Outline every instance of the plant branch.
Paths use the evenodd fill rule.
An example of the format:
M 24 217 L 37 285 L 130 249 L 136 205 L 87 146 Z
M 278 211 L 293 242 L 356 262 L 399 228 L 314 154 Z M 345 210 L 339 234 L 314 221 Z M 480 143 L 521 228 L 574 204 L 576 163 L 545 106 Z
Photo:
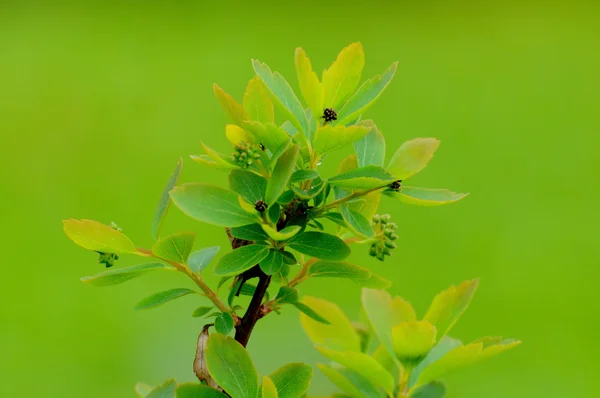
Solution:
M 333 208 L 337 207 L 357 198 L 368 195 L 370 193 L 383 189 L 387 187 L 387 186 L 382 186 L 362 191 L 356 191 L 352 193 L 345 197 L 336 200 L 326 205 L 317 212 L 316 212 L 315 216 L 319 216 L 324 213 Z
M 265 295 L 271 279 L 271 276 L 264 274 L 264 272 L 260 271 L 259 281 L 253 296 L 245 314 L 241 320 L 240 324 L 236 327 L 235 340 L 237 341 L 245 347 L 249 340 L 254 327 L 260 318 L 261 319 L 264 315 L 262 308 L 262 302 Z

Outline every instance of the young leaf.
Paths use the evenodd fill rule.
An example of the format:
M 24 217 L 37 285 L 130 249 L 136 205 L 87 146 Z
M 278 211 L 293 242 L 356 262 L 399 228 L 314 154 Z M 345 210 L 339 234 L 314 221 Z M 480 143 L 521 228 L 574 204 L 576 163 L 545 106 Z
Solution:
M 191 155 L 190 158 L 200 165 L 206 166 L 210 168 L 223 171 L 227 171 L 238 168 L 238 166 L 233 164 L 232 162 L 228 162 L 216 161 L 209 155 L 204 154 L 202 155 Z
M 241 127 L 243 122 L 249 119 L 248 115 L 244 108 L 231 96 L 215 83 L 214 82 L 213 89 L 215 94 L 221 105 L 232 122 L 233 122 Z
M 270 377 L 266 376 L 263 377 L 263 382 L 261 387 L 262 393 L 262 398 L 279 398 L 277 389 L 274 383 L 271 379 Z
M 270 377 L 275 385 L 279 396 L 279 398 L 300 398 L 304 396 L 310 385 L 311 380 L 313 376 L 313 371 L 311 367 L 302 363 L 292 363 L 283 366 L 270 375 Z
M 349 227 L 351 231 L 358 235 L 365 237 L 373 237 L 375 234 L 370 221 L 366 219 L 363 215 L 353 210 L 347 206 L 340 206 L 340 211 L 344 219 Z
M 319 309 L 319 312 L 330 324 L 324 324 L 316 321 L 305 315 L 301 315 L 301 322 L 304 329 L 313 343 L 322 345 L 328 348 L 360 352 L 361 343 L 360 338 L 352 324 L 342 310 L 335 304 L 324 300 L 311 297 L 304 297 L 302 302 L 311 307 Z
M 192 272 L 196 273 L 200 273 L 204 268 L 206 268 L 220 250 L 220 246 L 214 246 L 210 247 L 204 248 L 190 254 L 188 258 L 188 266 Z
M 232 315 L 229 313 L 222 313 L 215 318 L 215 330 L 219 333 L 224 335 L 228 335 L 232 331 L 234 327 L 234 321 Z
M 225 133 L 227 140 L 232 144 L 230 145 L 235 146 L 243 142 L 249 143 L 251 144 L 255 143 L 254 137 L 245 130 L 239 126 L 234 124 L 227 124 Z
M 326 125 L 318 127 L 315 133 L 313 144 L 314 149 L 319 155 L 323 155 L 343 147 L 361 139 L 370 131 L 370 127 L 363 125 L 346 126 L 340 125 L 334 126 L 330 124 L 326 124 Z
M 250 119 L 264 123 L 274 123 L 274 110 L 273 103 L 268 94 L 265 90 L 263 84 L 258 76 L 254 76 L 249 82 L 246 88 L 243 99 L 243 106 L 249 116 Z
M 268 149 L 275 154 L 279 148 L 288 143 L 290 139 L 289 135 L 281 128 L 272 123 L 262 123 L 254 121 L 247 121 L 242 125 L 252 136 L 254 142 L 261 143 Z
M 444 398 L 446 393 L 446 389 L 444 384 L 440 382 L 432 382 L 426 385 L 425 385 L 414 392 L 410 395 L 410 398 Z
M 431 138 L 417 138 L 403 143 L 393 156 L 388 164 L 387 171 L 399 180 L 404 180 L 416 174 L 426 167 L 437 149 L 440 143 L 437 139 Z
M 171 200 L 169 193 L 175 186 L 177 182 L 181 172 L 182 164 L 182 159 L 180 158 L 174 171 L 170 177 L 161 196 L 160 200 L 155 212 L 152 228 L 153 237 L 157 240 L 159 236 L 160 227 L 164 218 L 168 211 Z
M 214 307 L 202 306 L 200 307 L 199 307 L 192 313 L 192 317 L 202 317 L 209 313 Z
M 332 185 L 343 188 L 367 190 L 386 186 L 396 181 L 396 178 L 379 166 L 371 166 L 362 167 L 339 174 L 328 181 Z
M 271 239 L 278 241 L 284 241 L 290 239 L 296 235 L 301 229 L 301 227 L 296 225 L 289 226 L 285 228 L 280 231 L 278 231 L 274 228 L 266 224 L 262 224 L 262 229 L 268 234 Z
M 377 75 L 363 83 L 352 97 L 347 101 L 339 112 L 338 117 L 338 123 L 344 125 L 353 121 L 366 111 L 379 97 L 391 81 L 396 71 L 397 66 L 397 62 L 394 62 L 389 68 L 384 71 L 382 75 Z
M 228 227 L 236 227 L 254 223 L 255 219 L 240 207 L 237 194 L 228 190 L 214 186 L 197 183 L 190 183 L 177 187 L 171 191 L 171 197 L 175 205 L 179 207 L 183 212 L 189 216 L 198 220 L 219 226 Z
M 482 342 L 469 344 L 465 346 L 460 346 L 453 349 L 440 359 L 434 362 L 429 366 L 423 370 L 414 386 L 418 387 L 439 379 L 444 376 L 454 371 L 503 352 L 519 345 L 521 341 L 506 340 L 499 343 L 486 346 Z
M 317 258 L 327 260 L 342 260 L 349 256 L 351 251 L 345 242 L 336 236 L 321 232 L 313 231 L 304 232 L 295 236 L 289 241 L 288 245 L 299 252 Z
M 149 393 L 146 398 L 176 398 L 176 392 L 177 382 L 173 379 L 167 381 L 162 385 L 157 387 Z
M 232 170 L 228 177 L 229 181 L 229 186 L 232 191 L 238 194 L 251 203 L 254 203 L 259 200 L 263 200 L 265 197 L 265 193 L 267 185 L 267 180 L 263 177 L 247 171 L 241 170 Z
M 294 306 L 305 315 L 314 320 L 320 323 L 325 324 L 329 324 L 328 320 L 324 318 L 316 312 L 314 310 L 303 303 L 299 302 L 293 302 L 295 303 L 290 303 Z
M 164 304 L 168 302 L 187 295 L 197 293 L 196 291 L 190 289 L 182 288 L 176 288 L 157 293 L 150 296 L 144 299 L 137 304 L 134 308 L 136 310 L 143 310 L 155 308 Z
M 282 286 L 279 291 L 275 299 L 278 303 L 282 304 L 289 303 L 296 303 L 298 300 L 298 292 L 296 289 L 286 286 Z
M 163 259 L 185 264 L 192 250 L 196 235 L 194 232 L 184 232 L 164 238 L 155 243 L 152 248 L 152 253 L 158 257 Z
M 362 290 L 362 305 L 371 327 L 381 344 L 385 347 L 390 355 L 395 356 L 394 346 L 392 339 L 392 330 L 394 315 L 394 311 L 392 303 L 392 299 L 388 292 L 381 290 L 368 289 L 366 288 Z
M 324 91 L 324 107 L 329 108 L 338 109 L 354 91 L 358 85 L 364 65 L 364 52 L 361 43 L 354 43 L 341 50 L 337 58 L 331 66 L 323 72 L 322 82 Z
M 260 262 L 260 267 L 263 272 L 268 275 L 273 275 L 280 271 L 284 264 L 284 261 L 282 253 L 276 250 L 270 250 L 269 254 Z
M 360 123 L 371 128 L 369 132 L 361 139 L 355 142 L 354 146 L 357 157 L 358 167 L 362 167 L 372 165 L 380 167 L 384 165 L 386 148 L 385 139 L 382 133 L 377 128 L 372 121 Z
M 463 344 L 460 340 L 452 338 L 448 336 L 444 336 L 429 352 L 425 359 L 418 364 L 412 371 L 410 375 L 408 386 L 410 387 L 414 386 L 424 369 L 426 368 L 443 357 L 449 352 L 454 349 L 463 345 Z
M 206 154 L 213 162 L 224 170 L 233 170 L 241 168 L 239 164 L 235 163 L 231 155 L 225 155 L 218 152 L 212 149 L 208 146 L 205 143 L 201 142 L 201 146 Z M 199 159 L 194 159 L 197 161 Z
M 320 347 L 316 349 L 323 355 L 333 361 L 359 374 L 369 380 L 373 385 L 382 387 L 390 396 L 393 395 L 394 385 L 394 378 L 374 359 L 370 356 L 361 352 L 343 351 L 337 351 Z
M 258 380 L 258 374 L 245 348 L 239 343 L 230 337 L 219 334 L 211 334 L 207 342 L 205 353 L 206 364 L 210 374 L 217 383 L 234 398 L 257 398 L 259 393 Z
M 251 241 L 264 241 L 270 238 L 268 235 L 263 229 L 261 225 L 255 223 L 252 224 L 230 229 L 230 234 L 234 237 L 240 239 Z
M 320 177 L 318 171 L 314 170 L 303 169 L 299 170 L 298 170 L 293 173 L 290 179 L 290 183 L 295 183 L 316 179 Z
M 456 202 L 462 199 L 468 195 L 467 193 L 457 193 L 444 189 L 432 189 L 412 187 L 403 186 L 399 192 L 395 192 L 391 191 L 385 192 L 385 195 L 393 198 L 407 204 L 426 206 L 438 206 Z
M 437 331 L 435 327 L 429 321 L 410 321 L 408 322 L 402 322 L 392 327 L 392 338 L 396 357 L 403 363 L 413 366 L 417 364 L 426 356 L 435 344 Z
M 324 94 L 323 87 L 317 76 L 313 70 L 310 60 L 302 48 L 297 48 L 295 52 L 295 64 L 300 88 L 302 95 L 309 107 L 314 117 L 318 117 L 322 114 L 324 107 L 323 108 Z M 308 137 L 310 141 L 313 137 Z
M 423 319 L 428 321 L 434 325 L 438 330 L 439 334 L 438 339 L 447 334 L 467 308 L 478 286 L 478 278 L 470 281 L 466 281 L 457 286 L 452 286 L 446 290 L 440 293 L 436 296 Z
M 227 398 L 227 396 L 219 391 L 209 387 L 201 384 L 189 383 L 185 383 L 178 386 L 176 392 L 176 397 L 179 398 Z
M 253 67 L 256 73 L 262 80 L 269 91 L 272 98 L 278 107 L 298 130 L 305 133 L 309 130 L 303 107 L 286 80 L 277 72 L 273 73 L 267 65 L 256 60 L 252 60 Z
M 335 385 L 353 398 L 365 398 L 380 397 L 382 396 L 380 390 L 367 379 L 353 371 L 345 368 L 335 368 L 320 364 L 316 364 L 319 368 Z
M 373 274 L 370 270 L 345 262 L 320 261 L 313 264 L 310 268 L 308 274 L 311 277 L 338 278 L 347 279 L 363 287 L 383 289 L 391 286 L 390 282 Z
M 144 383 L 138 382 L 135 387 L 135 391 L 139 398 L 144 398 L 151 393 L 154 388 Z
M 125 253 L 138 254 L 134 244 L 121 232 L 108 226 L 92 220 L 82 220 L 71 219 L 62 221 L 65 234 L 76 244 L 88 250 L 106 253 Z
M 269 179 L 266 190 L 265 201 L 269 204 L 274 204 L 286 188 L 286 187 L 295 168 L 299 149 L 298 145 L 294 145 L 282 154 L 277 161 L 270 179 Z
M 88 276 L 81 278 L 81 282 L 99 287 L 104 286 L 108 286 L 120 284 L 152 271 L 160 269 L 167 270 L 174 270 L 174 268 L 161 263 L 147 263 L 128 267 L 109 270 L 93 276 Z
M 264 245 L 255 245 L 243 246 L 228 253 L 219 260 L 214 269 L 214 274 L 218 276 L 227 276 L 239 274 L 251 268 L 266 258 L 270 251 L 269 247 Z

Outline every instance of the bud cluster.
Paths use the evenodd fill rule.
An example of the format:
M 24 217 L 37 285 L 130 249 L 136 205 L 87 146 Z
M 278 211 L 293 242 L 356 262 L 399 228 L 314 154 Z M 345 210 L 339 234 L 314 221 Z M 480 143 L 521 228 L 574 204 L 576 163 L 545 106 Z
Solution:
M 245 142 L 241 142 L 235 146 L 235 150 L 232 156 L 235 163 L 239 164 L 241 167 L 246 168 L 251 166 L 255 160 L 259 159 L 262 151 L 260 145 L 256 144 L 250 144 Z
M 397 246 L 394 242 L 399 236 L 396 234 L 397 224 L 390 222 L 391 217 L 389 214 L 383 215 L 376 214 L 373 218 L 372 223 L 375 230 L 379 238 L 374 242 L 371 245 L 369 254 L 381 261 L 384 261 L 385 256 L 391 256 L 391 250 L 396 248 Z

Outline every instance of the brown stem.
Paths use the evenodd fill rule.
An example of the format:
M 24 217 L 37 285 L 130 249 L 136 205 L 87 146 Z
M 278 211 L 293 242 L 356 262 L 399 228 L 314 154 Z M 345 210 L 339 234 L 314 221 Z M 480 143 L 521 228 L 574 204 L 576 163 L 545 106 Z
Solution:
M 271 276 L 267 275 L 260 271 L 259 282 L 246 312 L 241 320 L 240 324 L 236 327 L 235 340 L 237 341 L 245 347 L 249 340 L 254 327 L 260 318 L 264 316 L 262 309 L 262 302 L 265 295 L 271 279 Z

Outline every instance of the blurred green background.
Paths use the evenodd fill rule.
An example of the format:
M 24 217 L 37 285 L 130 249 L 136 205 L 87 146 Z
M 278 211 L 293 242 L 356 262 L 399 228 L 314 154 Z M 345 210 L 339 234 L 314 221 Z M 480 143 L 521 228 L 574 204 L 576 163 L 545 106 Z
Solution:
M 283 74 L 297 88 L 293 64 L 294 48 L 302 45 L 319 71 L 327 67 L 344 45 L 361 40 L 366 50 L 365 78 L 381 72 L 396 59 L 400 64 L 394 81 L 367 116 L 373 118 L 388 139 L 388 156 L 404 140 L 419 136 L 437 136 L 443 144 L 429 167 L 410 182 L 416 185 L 472 192 L 470 197 L 455 205 L 439 208 L 417 208 L 385 202 L 383 206 L 400 223 L 400 247 L 389 262 L 377 263 L 360 250 L 351 258 L 394 281 L 392 292 L 410 300 L 422 314 L 435 293 L 466 278 L 481 277 L 480 292 L 452 334 L 467 341 L 483 335 L 501 335 L 523 339 L 521 348 L 447 378 L 451 398 L 596 397 L 600 326 L 598 173 L 600 169 L 600 8 L 597 2 L 471 2 L 414 0 L 357 2 L 85 2 L 51 5 L 47 2 L 5 1 L 0 6 L 0 56 L 1 212 L 3 264 L 0 315 L 0 397 L 132 397 L 136 381 L 157 384 L 170 376 L 190 382 L 195 340 L 202 322 L 189 316 L 198 303 L 189 297 L 150 312 L 132 312 L 134 303 L 159 289 L 190 286 L 182 277 L 156 274 L 112 288 L 100 289 L 81 284 L 78 277 L 102 271 L 94 255 L 73 245 L 62 233 L 60 220 L 71 217 L 117 222 L 138 245 L 151 246 L 151 218 L 161 190 L 180 155 L 185 161 L 183 180 L 224 183 L 225 175 L 194 164 L 187 156 L 199 152 L 201 139 L 223 152 L 229 151 L 224 135 L 225 116 L 211 90 L 214 81 L 240 100 L 246 83 L 253 75 L 250 58 L 258 58 Z M 249 348 L 262 375 L 292 361 L 322 362 L 299 326 L 298 314 L 292 309 L 259 322 Z M 359 287 L 342 282 L 307 282 L 303 292 L 335 301 L 356 319 L 359 307 Z M 173 210 L 164 231 L 196 230 L 199 234 L 198 246 L 228 245 L 222 229 L 197 223 Z M 318 372 L 311 393 L 324 395 L 335 390 Z M 126 257 L 119 265 L 133 264 L 136 260 Z

